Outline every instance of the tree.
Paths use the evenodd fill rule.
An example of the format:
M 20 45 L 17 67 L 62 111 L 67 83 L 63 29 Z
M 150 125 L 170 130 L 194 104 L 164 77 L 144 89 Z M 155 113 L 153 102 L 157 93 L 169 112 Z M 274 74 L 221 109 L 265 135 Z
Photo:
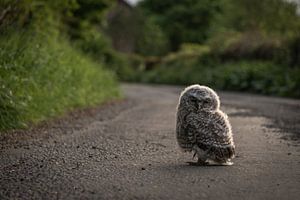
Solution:
M 156 22 L 163 30 L 166 34 L 170 41 L 172 50 L 177 50 L 182 43 L 201 43 L 205 41 L 208 37 L 209 31 L 215 15 L 221 11 L 220 0 L 179 0 L 175 1 L 171 0 L 143 0 L 139 5 L 140 8 L 144 10 L 145 14 L 154 18 Z
M 299 35 L 300 21 L 300 17 L 297 16 L 296 9 L 297 8 L 295 4 L 282 0 L 225 0 L 223 5 L 224 11 L 220 17 L 219 22 L 220 25 L 229 29 L 239 31 L 241 32 L 246 31 L 259 31 L 263 32 L 267 34 L 276 34 L 282 36 L 289 36 Z

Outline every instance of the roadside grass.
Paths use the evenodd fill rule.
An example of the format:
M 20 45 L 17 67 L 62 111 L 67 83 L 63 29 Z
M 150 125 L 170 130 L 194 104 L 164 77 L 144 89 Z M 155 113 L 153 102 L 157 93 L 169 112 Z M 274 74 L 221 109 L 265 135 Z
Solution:
M 15 128 L 24 128 L 30 123 L 36 123 L 61 114 L 74 108 L 90 106 L 121 97 L 116 78 L 114 74 L 106 69 L 98 63 L 95 63 L 71 46 L 68 41 L 55 32 L 45 34 L 44 32 L 38 34 L 37 29 L 26 28 L 19 31 L 10 31 L 0 35 L 0 130 L 5 130 Z

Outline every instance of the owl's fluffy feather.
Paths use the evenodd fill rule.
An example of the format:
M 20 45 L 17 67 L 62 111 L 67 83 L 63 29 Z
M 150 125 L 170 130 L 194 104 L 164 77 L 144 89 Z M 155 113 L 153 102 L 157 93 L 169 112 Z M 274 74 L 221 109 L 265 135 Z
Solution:
M 219 109 L 220 103 L 218 95 L 211 89 L 205 86 L 193 85 L 188 87 L 181 93 L 177 109 L 177 113 L 176 134 L 178 143 L 182 150 L 187 151 L 195 151 L 195 153 L 198 157 L 198 163 L 204 163 L 207 161 L 212 161 L 220 164 L 229 163 L 230 159 L 234 157 L 235 151 L 235 147 L 233 142 L 231 126 L 229 122 L 226 114 Z

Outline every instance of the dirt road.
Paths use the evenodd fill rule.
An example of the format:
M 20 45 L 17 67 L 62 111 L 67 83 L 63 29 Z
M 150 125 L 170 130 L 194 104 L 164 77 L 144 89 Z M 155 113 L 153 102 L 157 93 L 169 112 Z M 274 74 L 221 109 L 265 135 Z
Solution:
M 222 109 L 227 112 L 232 123 L 237 154 L 233 166 L 224 167 L 210 166 L 206 167 L 190 166 L 185 163 L 192 160 L 192 155 L 182 153 L 177 147 L 175 139 L 175 108 L 181 88 L 168 86 L 123 85 L 124 92 L 127 97 L 126 101 L 114 103 L 98 108 L 74 112 L 70 115 L 27 131 L 18 131 L 0 136 L 0 199 L 181 199 L 299 199 L 300 193 L 300 150 L 299 146 L 300 114 L 300 100 L 295 100 L 229 93 L 221 93 Z

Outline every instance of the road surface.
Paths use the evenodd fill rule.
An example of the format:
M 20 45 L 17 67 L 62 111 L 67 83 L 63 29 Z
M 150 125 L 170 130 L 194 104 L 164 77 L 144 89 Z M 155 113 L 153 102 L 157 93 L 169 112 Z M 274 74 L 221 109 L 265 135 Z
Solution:
M 177 147 L 175 137 L 175 110 L 181 87 L 163 86 L 135 85 L 127 84 L 122 86 L 127 100 L 113 103 L 97 108 L 76 111 L 26 131 L 17 131 L 0 134 L 0 199 L 181 199 L 299 199 L 300 193 L 300 150 L 299 146 L 300 114 L 300 101 L 296 100 L 232 93 L 226 93 L 220 92 L 222 105 L 222 109 L 227 113 L 232 124 L 237 153 L 233 166 L 190 166 L 185 162 L 192 161 L 192 154 L 184 154 Z

